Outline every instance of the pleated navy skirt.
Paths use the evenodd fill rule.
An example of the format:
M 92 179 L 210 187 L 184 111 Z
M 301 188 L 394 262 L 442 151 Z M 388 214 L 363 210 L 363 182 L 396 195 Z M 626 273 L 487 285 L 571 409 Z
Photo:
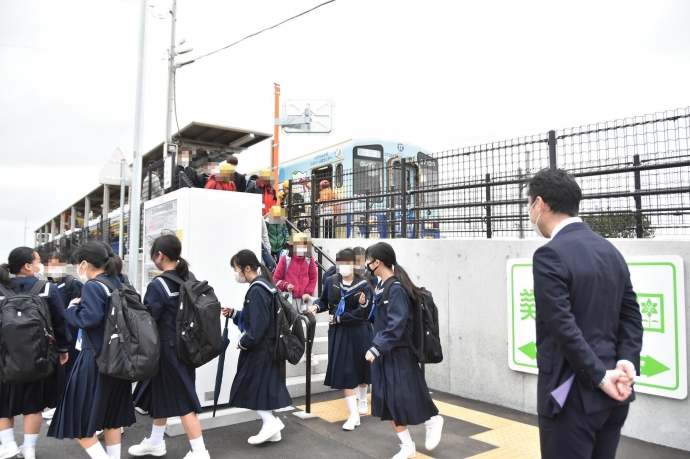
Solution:
M 425 380 L 412 350 L 408 347 L 395 347 L 390 352 L 375 359 L 371 366 L 372 376 L 372 387 L 371 404 L 372 416 L 378 417 L 382 420 L 393 420 L 397 426 L 418 425 L 423 423 L 438 414 L 438 410 L 432 400 Z
M 192 412 L 201 413 L 202 409 L 195 388 L 195 369 L 180 361 L 174 347 L 169 346 L 169 342 L 165 341 L 161 343 L 159 370 L 155 377 L 135 389 L 135 406 L 147 411 L 152 418 L 156 419 L 183 416 Z
M 371 364 L 365 360 L 366 351 L 372 346 L 372 336 L 366 323 L 352 326 L 338 324 L 329 326 L 329 333 L 328 364 L 324 384 L 334 389 L 355 389 L 359 384 L 371 384 Z
M 10 418 L 20 415 L 28 415 L 40 413 L 46 408 L 55 408 L 59 397 L 58 369 L 47 377 L 41 380 L 29 383 L 21 384 L 11 384 L 4 382 L 0 382 L 0 418 Z
M 72 372 L 68 380 L 65 391 L 58 405 L 47 435 L 59 439 L 68 438 L 73 439 L 90 438 L 98 431 L 105 429 L 112 429 L 130 426 L 136 422 L 132 397 L 132 386 L 130 381 L 114 378 L 100 374 L 90 348 L 85 348 L 80 352 Z
M 281 377 L 280 364 L 273 361 L 266 341 L 262 340 L 256 348 L 250 351 L 242 350 L 239 356 L 237 372 L 232 385 L 229 406 L 254 410 L 271 410 L 280 409 L 291 405 L 292 401 L 285 383 Z

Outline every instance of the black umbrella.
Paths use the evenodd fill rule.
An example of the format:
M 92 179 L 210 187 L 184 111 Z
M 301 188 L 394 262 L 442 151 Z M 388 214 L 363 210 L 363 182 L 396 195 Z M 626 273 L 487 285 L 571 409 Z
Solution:
M 230 342 L 228 335 L 228 326 L 230 318 L 228 316 L 226 319 L 225 326 L 222 337 L 222 345 L 221 352 L 218 358 L 218 365 L 217 369 L 215 389 L 214 394 L 213 417 L 215 417 L 222 383 L 225 359 L 225 354 Z

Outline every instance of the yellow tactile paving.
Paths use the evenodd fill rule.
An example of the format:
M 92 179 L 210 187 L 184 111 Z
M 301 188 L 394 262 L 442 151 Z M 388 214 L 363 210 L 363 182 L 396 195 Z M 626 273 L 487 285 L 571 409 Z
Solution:
M 495 429 L 516 423 L 511 420 L 495 416 L 481 412 L 438 401 L 433 401 L 439 410 L 441 415 L 451 417 L 471 423 L 492 429 Z
M 332 401 L 317 403 L 311 405 L 311 413 L 324 420 L 331 423 L 338 422 L 345 422 L 349 417 L 350 413 L 344 398 L 340 398 Z M 371 414 L 370 403 L 371 396 L 369 394 L 367 398 L 369 402 L 368 407 L 368 414 Z M 307 407 L 303 405 L 301 406 L 297 406 L 296 408 L 304 411 Z
M 538 428 L 525 424 L 514 422 L 512 424 L 492 430 L 470 437 L 470 438 L 497 446 L 511 446 L 529 440 L 536 440 L 538 445 L 539 437 Z
M 536 456 L 526 455 L 509 447 L 502 447 L 478 455 L 472 456 L 466 459 L 534 459 Z

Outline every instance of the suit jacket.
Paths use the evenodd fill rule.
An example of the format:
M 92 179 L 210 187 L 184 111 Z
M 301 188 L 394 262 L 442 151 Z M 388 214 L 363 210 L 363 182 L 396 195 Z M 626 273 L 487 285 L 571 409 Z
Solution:
M 551 399 L 550 393 L 574 374 L 576 378 L 573 384 L 579 384 L 581 397 L 587 414 L 621 404 L 609 397 L 597 387 L 607 370 L 614 369 L 619 360 L 629 360 L 639 373 L 643 330 L 641 314 L 631 282 L 628 267 L 622 255 L 609 241 L 592 231 L 586 223 L 579 222 L 567 225 L 548 243 L 537 250 L 533 258 L 534 289 L 536 304 L 537 360 L 539 370 L 537 396 L 537 410 L 539 415 L 551 417 L 560 411 L 560 406 Z M 634 394 L 623 403 L 634 401 Z

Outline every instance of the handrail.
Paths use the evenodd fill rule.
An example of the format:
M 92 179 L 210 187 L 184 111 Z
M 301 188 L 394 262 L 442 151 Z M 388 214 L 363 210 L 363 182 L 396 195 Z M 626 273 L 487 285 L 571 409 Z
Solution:
M 313 247 L 316 251 L 318 253 L 324 257 L 334 266 L 336 264 L 334 260 L 333 260 L 318 247 L 314 246 Z M 292 229 L 301 233 L 304 233 L 300 229 L 287 219 L 285 219 L 286 224 Z M 322 267 L 319 263 L 319 267 L 324 271 L 326 271 L 323 266 Z
M 297 318 L 305 324 L 306 328 L 306 346 L 305 350 L 306 356 L 306 384 L 305 389 L 306 405 L 305 413 L 310 414 L 311 412 L 311 368 L 312 370 L 311 362 L 311 358 L 313 347 L 313 343 L 311 339 L 311 326 L 308 319 L 304 315 L 300 314 Z

